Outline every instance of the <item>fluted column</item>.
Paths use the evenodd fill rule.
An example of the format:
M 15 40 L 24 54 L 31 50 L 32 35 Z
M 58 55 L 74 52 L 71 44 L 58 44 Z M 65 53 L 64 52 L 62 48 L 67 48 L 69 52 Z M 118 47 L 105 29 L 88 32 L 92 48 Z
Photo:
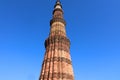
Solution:
M 46 50 L 43 63 L 41 73 L 39 80 L 74 80 L 74 77 L 73 72 L 71 59 L 70 54 L 70 42 L 66 35 L 66 31 L 65 29 L 66 23 L 63 17 L 63 13 L 62 6 L 59 0 L 57 0 L 56 4 L 55 4 L 53 12 L 53 16 L 51 20 L 50 21 L 50 31 L 49 36 L 45 41 L 45 46 Z

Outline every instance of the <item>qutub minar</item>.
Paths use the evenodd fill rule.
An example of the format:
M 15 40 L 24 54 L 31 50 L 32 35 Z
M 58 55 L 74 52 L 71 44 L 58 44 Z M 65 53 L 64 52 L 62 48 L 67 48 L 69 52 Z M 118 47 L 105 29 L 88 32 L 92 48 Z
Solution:
M 39 80 L 74 80 L 74 75 L 71 61 L 70 52 L 70 42 L 66 35 L 66 33 L 65 29 L 66 23 L 63 17 L 63 13 L 62 6 L 59 0 L 57 0 L 55 6 L 54 5 L 53 17 L 50 22 L 50 32 L 49 36 L 45 41 L 45 46 L 46 50 L 43 63 L 42 66 L 41 72 Z

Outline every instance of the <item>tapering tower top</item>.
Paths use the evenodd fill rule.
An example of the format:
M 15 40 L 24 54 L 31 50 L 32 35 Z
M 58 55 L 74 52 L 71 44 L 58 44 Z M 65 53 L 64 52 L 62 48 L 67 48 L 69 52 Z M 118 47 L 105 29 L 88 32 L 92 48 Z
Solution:
M 62 6 L 60 0 L 57 0 L 55 5 L 54 8 L 58 8 L 62 9 Z
M 66 36 L 66 32 L 65 29 L 66 23 L 64 19 L 62 6 L 60 0 L 57 0 L 54 6 L 53 15 L 51 21 L 50 19 L 50 24 L 51 28 L 50 33 L 51 36 L 55 35 L 60 32 L 63 33 L 64 36 Z M 55 31 L 54 33 L 53 27 L 57 29 Z M 62 27 L 59 26 L 63 25 L 62 26 Z M 62 30 L 59 29 L 61 28 Z M 56 25 L 58 26 L 55 26 Z M 62 29 L 62 28 L 63 28 L 64 29 Z M 61 35 L 61 34 L 60 33 L 60 35 Z

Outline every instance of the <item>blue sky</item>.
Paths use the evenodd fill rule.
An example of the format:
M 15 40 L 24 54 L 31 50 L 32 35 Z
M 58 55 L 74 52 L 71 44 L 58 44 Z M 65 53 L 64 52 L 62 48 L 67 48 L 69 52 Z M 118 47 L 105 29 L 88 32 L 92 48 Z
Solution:
M 66 27 L 67 35 L 70 38 L 71 42 L 71 52 L 73 67 L 74 68 L 75 80 L 120 80 L 120 0 L 61 0 L 63 6 L 64 12 L 64 16 L 67 23 Z M 43 59 L 45 50 L 44 45 L 44 40 L 48 37 L 49 33 L 50 25 L 49 27 L 49 22 L 52 17 L 52 13 L 53 7 L 55 3 L 55 0 L 0 0 L 0 80 L 38 80 L 40 74 L 41 66 Z

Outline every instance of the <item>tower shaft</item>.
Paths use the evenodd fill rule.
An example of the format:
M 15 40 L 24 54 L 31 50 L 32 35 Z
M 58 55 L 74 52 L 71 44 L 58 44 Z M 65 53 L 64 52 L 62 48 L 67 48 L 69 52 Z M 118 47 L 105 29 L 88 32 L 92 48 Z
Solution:
M 74 78 L 72 66 L 70 54 L 70 42 L 66 35 L 66 32 L 65 27 L 66 23 L 63 17 L 63 13 L 62 6 L 59 0 L 57 0 L 56 4 L 55 4 L 53 13 L 53 17 L 50 22 L 50 32 L 49 36 L 45 41 L 45 46 L 46 50 L 43 63 L 42 66 L 41 72 L 39 80 L 74 80 Z

